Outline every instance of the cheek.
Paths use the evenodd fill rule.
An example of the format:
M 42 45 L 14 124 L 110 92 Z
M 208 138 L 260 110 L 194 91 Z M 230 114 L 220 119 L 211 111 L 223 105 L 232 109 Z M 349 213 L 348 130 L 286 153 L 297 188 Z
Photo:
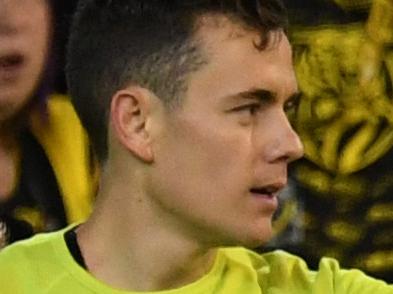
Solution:
M 34 9 L 36 10 L 32 15 L 30 21 L 30 31 L 26 33 L 29 35 L 31 47 L 30 50 L 30 56 L 31 60 L 30 73 L 31 79 L 36 81 L 40 76 L 45 65 L 46 61 L 48 57 L 50 44 L 51 34 L 50 23 L 51 25 L 51 20 L 49 8 L 47 5 L 42 3 Z
M 211 191 L 217 192 L 217 190 L 231 190 L 238 182 L 242 182 L 250 170 L 252 163 L 251 155 L 252 145 L 250 131 L 243 129 L 239 127 L 227 126 L 221 122 L 212 123 L 207 119 L 203 121 L 188 122 L 181 128 L 176 128 L 172 148 L 174 157 L 172 162 L 168 162 L 179 179 L 184 179 L 183 184 L 188 186 L 189 189 L 197 191 L 206 190 L 204 193 Z

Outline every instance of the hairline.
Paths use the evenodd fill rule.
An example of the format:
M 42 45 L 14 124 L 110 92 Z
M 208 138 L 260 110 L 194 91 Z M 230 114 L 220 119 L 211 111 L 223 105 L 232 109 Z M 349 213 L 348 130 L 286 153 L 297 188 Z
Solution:
M 182 105 L 184 98 L 180 97 L 187 92 L 189 79 L 192 73 L 199 71 L 201 68 L 209 63 L 213 52 L 210 52 L 209 47 L 203 35 L 203 29 L 209 26 L 219 30 L 225 26 L 232 26 L 233 28 L 229 34 L 228 32 L 228 39 L 234 39 L 243 37 L 247 33 L 252 32 L 258 34 L 263 38 L 269 39 L 265 47 L 265 45 L 260 46 L 254 42 L 254 46 L 261 51 L 274 47 L 281 38 L 280 31 L 285 34 L 285 28 L 279 27 L 275 29 L 262 32 L 255 27 L 248 25 L 245 21 L 238 17 L 228 13 L 212 12 L 207 12 L 195 17 L 192 31 L 188 39 L 183 45 L 182 48 L 189 49 L 195 48 L 197 57 L 200 57 L 201 59 L 196 67 L 185 72 L 184 75 L 177 75 L 181 80 L 181 86 L 176 91 L 175 95 L 170 99 L 165 99 L 165 94 L 157 93 L 150 88 L 150 86 L 143 85 L 139 82 L 134 83 L 132 80 L 126 81 L 120 89 L 133 84 L 144 87 L 158 96 L 165 106 L 173 109 Z M 275 33 L 275 39 L 270 42 L 272 33 Z M 161 55 L 159 50 L 155 55 Z M 188 53 L 182 55 L 183 57 L 188 55 Z M 165 49 L 160 52 L 167 50 Z M 263 34 L 268 34 L 264 36 Z

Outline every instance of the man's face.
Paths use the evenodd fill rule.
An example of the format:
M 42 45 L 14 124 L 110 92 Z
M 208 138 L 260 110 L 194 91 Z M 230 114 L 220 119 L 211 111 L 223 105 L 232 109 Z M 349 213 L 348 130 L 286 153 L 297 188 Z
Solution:
M 49 34 L 49 8 L 46 0 L 0 0 L 0 123 L 8 119 L 17 114 L 20 109 L 25 105 L 36 87 L 44 66 L 47 54 Z
M 302 146 L 297 135 L 290 126 L 284 110 L 290 99 L 297 91 L 297 85 L 292 65 L 291 50 L 286 36 L 282 33 L 280 42 L 262 51 L 257 50 L 253 44 L 260 39 L 257 33 L 243 30 L 229 22 L 222 26 L 206 25 L 202 26 L 197 36 L 201 38 L 204 50 L 208 58 L 208 63 L 190 76 L 183 103 L 178 109 L 168 111 L 161 117 L 160 128 L 154 140 L 154 169 L 149 192 L 159 204 L 168 223 L 208 245 L 231 245 L 258 246 L 269 240 L 272 234 L 271 219 L 277 207 L 277 195 L 287 182 L 287 163 L 302 156 Z

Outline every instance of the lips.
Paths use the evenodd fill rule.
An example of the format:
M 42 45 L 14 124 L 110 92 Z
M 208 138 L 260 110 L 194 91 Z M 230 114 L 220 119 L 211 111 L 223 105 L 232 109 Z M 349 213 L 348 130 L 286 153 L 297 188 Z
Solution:
M 262 210 L 266 212 L 273 213 L 278 207 L 278 196 L 281 191 L 285 186 L 284 182 L 277 183 L 266 185 L 257 185 L 249 189 L 250 194 L 255 201 L 254 203 Z
M 12 67 L 17 66 L 23 63 L 23 56 L 20 54 L 9 54 L 11 55 L 7 55 L 0 57 L 0 66 L 3 67 L 7 68 L 8 67 Z
M 252 194 L 271 197 L 277 196 L 280 191 L 285 187 L 285 184 L 281 183 L 275 183 L 277 184 L 273 184 L 261 186 L 256 186 L 251 188 L 250 191 Z
M 25 58 L 22 54 L 14 53 L 4 55 L 0 56 L 0 79 L 4 81 L 11 80 L 13 80 L 17 78 L 25 62 Z

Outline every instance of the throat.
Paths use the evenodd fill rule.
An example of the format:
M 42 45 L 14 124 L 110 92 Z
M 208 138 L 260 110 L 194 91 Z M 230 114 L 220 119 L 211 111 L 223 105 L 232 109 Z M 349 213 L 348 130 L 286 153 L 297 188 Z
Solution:
M 143 246 L 139 246 L 138 237 L 137 235 L 128 242 L 121 241 L 112 237 L 118 234 L 112 231 L 111 238 L 107 236 L 100 238 L 97 237 L 97 232 L 86 232 L 88 221 L 77 229 L 79 247 L 85 263 L 84 267 L 97 279 L 114 288 L 132 291 L 159 291 L 179 288 L 183 286 L 197 281 L 207 274 L 211 271 L 215 262 L 217 253 L 217 249 L 212 249 L 201 254 L 180 248 L 180 250 L 173 250 L 172 244 L 166 244 L 150 238 L 150 243 L 142 242 Z M 112 240 L 111 244 L 104 244 L 97 239 L 106 240 Z M 123 235 L 128 232 L 122 232 Z
M 10 197 L 16 186 L 20 161 L 20 155 L 19 148 L 16 147 L 16 145 L 10 147 L 10 145 L 6 146 L 4 144 L 0 146 L 0 183 L 1 181 L 0 190 L 0 203 L 6 201 Z

